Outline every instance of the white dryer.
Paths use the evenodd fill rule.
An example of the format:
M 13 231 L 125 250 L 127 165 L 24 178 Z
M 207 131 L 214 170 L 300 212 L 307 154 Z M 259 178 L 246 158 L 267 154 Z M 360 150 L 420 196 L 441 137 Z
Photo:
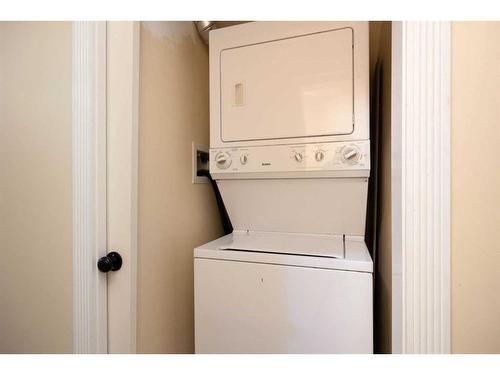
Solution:
M 372 262 L 364 241 L 368 178 L 370 169 L 369 119 L 368 22 L 255 22 L 210 32 L 210 171 L 217 184 L 234 228 L 233 233 L 194 249 L 195 288 L 195 349 L 197 353 L 371 353 L 373 349 L 372 326 Z

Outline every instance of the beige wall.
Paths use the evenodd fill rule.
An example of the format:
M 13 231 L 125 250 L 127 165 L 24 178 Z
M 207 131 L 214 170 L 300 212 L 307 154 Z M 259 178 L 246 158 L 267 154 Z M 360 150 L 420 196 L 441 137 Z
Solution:
M 371 77 L 373 77 L 373 71 L 377 58 L 381 58 L 383 71 L 382 92 L 382 120 L 379 130 L 380 143 L 379 156 L 381 160 L 381 166 L 379 172 L 379 207 L 381 220 L 380 225 L 377 259 L 375 270 L 375 281 L 374 324 L 375 328 L 374 347 L 376 353 L 391 353 L 391 293 L 392 273 L 391 216 L 391 163 L 391 72 L 391 22 L 370 22 L 370 57 Z
M 452 180 L 451 202 L 452 278 L 451 312 L 452 324 L 452 351 L 456 353 L 500 353 L 500 166 L 498 159 L 500 132 L 500 22 L 454 22 L 452 26 Z
M 38 23 L 0 22 L 0 353 L 60 353 L 72 351 L 72 214 L 71 129 L 71 23 Z
M 193 248 L 222 234 L 213 193 L 208 184 L 192 185 L 191 180 L 191 141 L 207 145 L 209 141 L 208 76 L 208 50 L 199 37 L 192 22 L 147 22 L 141 24 L 140 49 L 140 114 L 139 137 L 139 209 L 138 236 L 138 325 L 137 329 L 138 353 L 190 353 L 194 351 L 193 281 Z

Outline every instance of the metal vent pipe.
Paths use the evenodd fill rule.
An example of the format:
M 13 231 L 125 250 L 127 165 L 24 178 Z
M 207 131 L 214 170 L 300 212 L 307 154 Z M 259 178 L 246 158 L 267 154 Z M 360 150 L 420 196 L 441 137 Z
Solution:
M 203 40 L 207 46 L 209 43 L 209 31 L 214 29 L 217 28 L 216 22 L 214 21 L 195 21 L 195 22 L 198 32 Z

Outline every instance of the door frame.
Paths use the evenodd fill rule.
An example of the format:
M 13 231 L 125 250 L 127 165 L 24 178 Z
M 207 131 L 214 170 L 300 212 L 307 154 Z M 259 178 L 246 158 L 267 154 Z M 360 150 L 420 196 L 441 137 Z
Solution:
M 140 22 L 126 21 L 107 22 L 107 148 L 108 152 L 107 165 L 107 242 L 109 250 L 119 251 L 123 259 L 123 265 L 119 272 L 108 275 L 108 353 L 136 353 L 137 319 L 137 247 L 138 225 L 138 139 L 139 117 L 139 64 Z
M 106 275 L 96 269 L 97 260 L 107 252 L 106 185 L 107 164 L 106 155 L 106 22 L 82 22 L 72 22 L 72 121 L 73 221 L 73 353 L 107 353 L 107 286 Z
M 139 87 L 139 22 L 79 22 L 73 22 L 72 40 L 73 46 L 72 70 L 73 104 L 72 133 L 73 137 L 73 353 L 136 353 L 137 251 L 137 222 Z M 97 260 L 113 249 L 122 255 L 123 264 L 119 272 L 104 274 L 97 270 Z
M 451 169 L 450 164 L 451 149 L 450 144 L 451 122 L 450 114 L 451 78 L 451 22 L 408 22 L 392 22 L 392 75 L 391 154 L 392 248 L 392 353 L 450 353 L 450 257 L 451 253 L 450 224 Z

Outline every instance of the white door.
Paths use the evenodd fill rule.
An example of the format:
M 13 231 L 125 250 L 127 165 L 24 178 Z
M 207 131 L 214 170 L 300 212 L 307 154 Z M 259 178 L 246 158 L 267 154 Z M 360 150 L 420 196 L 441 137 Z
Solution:
M 135 185 L 136 115 L 134 111 L 136 84 L 134 73 L 136 69 L 137 28 L 136 23 L 58 22 L 0 22 L 0 323 L 0 353 L 98 353 L 135 351 Z M 123 259 L 122 269 L 106 274 L 98 270 L 97 261 L 111 250 L 119 251 Z
M 339 29 L 225 49 L 220 52 L 221 136 L 224 142 L 308 137 L 351 134 L 354 130 L 354 69 L 353 53 L 354 33 L 352 28 L 347 27 Z
M 195 264 L 195 353 L 367 353 L 373 352 L 372 331 L 372 273 L 247 262 L 197 258 Z

